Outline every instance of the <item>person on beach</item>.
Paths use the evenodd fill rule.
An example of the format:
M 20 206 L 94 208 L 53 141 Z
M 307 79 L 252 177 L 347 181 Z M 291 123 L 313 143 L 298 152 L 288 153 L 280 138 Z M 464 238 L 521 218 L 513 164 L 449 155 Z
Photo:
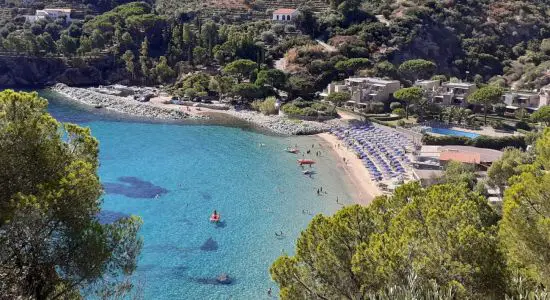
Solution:
M 269 289 L 267 290 L 267 294 L 270 298 L 272 295 L 272 289 L 270 286 Z
M 320 193 L 319 189 L 317 189 L 317 190 L 317 194 L 319 197 Z
M 337 195 L 336 203 L 339 204 L 339 199 Z
M 320 192 L 323 192 L 322 185 L 320 188 Z

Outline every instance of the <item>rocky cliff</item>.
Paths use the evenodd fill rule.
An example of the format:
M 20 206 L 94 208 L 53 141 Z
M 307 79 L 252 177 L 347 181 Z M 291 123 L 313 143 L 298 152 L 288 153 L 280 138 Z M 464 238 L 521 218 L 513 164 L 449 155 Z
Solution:
M 0 56 L 0 86 L 5 87 L 25 87 L 48 86 L 57 83 L 64 83 L 73 86 L 88 86 L 93 85 L 108 84 L 120 81 L 124 79 L 114 67 L 110 58 L 97 59 L 89 63 L 79 60 L 68 61 L 61 58 L 49 58 L 14 56 Z

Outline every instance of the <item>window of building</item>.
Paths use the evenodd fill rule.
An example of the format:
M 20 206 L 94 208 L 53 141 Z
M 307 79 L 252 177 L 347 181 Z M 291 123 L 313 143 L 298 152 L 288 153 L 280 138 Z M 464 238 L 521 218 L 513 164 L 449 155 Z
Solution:
M 287 20 L 290 20 L 290 15 L 287 15 Z
M 279 20 L 279 15 L 276 15 L 276 20 Z

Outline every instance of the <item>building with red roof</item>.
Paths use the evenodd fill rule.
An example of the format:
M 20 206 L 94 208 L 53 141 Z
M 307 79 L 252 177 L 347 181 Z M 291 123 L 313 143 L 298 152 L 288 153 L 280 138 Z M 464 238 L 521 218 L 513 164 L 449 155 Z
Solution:
M 282 8 L 278 9 L 273 12 L 272 19 L 273 21 L 288 22 L 292 21 L 297 14 L 298 10 L 290 8 Z

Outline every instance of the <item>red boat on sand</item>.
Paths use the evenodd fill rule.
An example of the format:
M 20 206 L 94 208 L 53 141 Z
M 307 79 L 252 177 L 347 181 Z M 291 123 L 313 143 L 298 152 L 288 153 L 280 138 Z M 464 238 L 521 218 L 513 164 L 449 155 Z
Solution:
M 298 164 L 301 165 L 311 165 L 315 164 L 315 161 L 310 159 L 298 159 Z

